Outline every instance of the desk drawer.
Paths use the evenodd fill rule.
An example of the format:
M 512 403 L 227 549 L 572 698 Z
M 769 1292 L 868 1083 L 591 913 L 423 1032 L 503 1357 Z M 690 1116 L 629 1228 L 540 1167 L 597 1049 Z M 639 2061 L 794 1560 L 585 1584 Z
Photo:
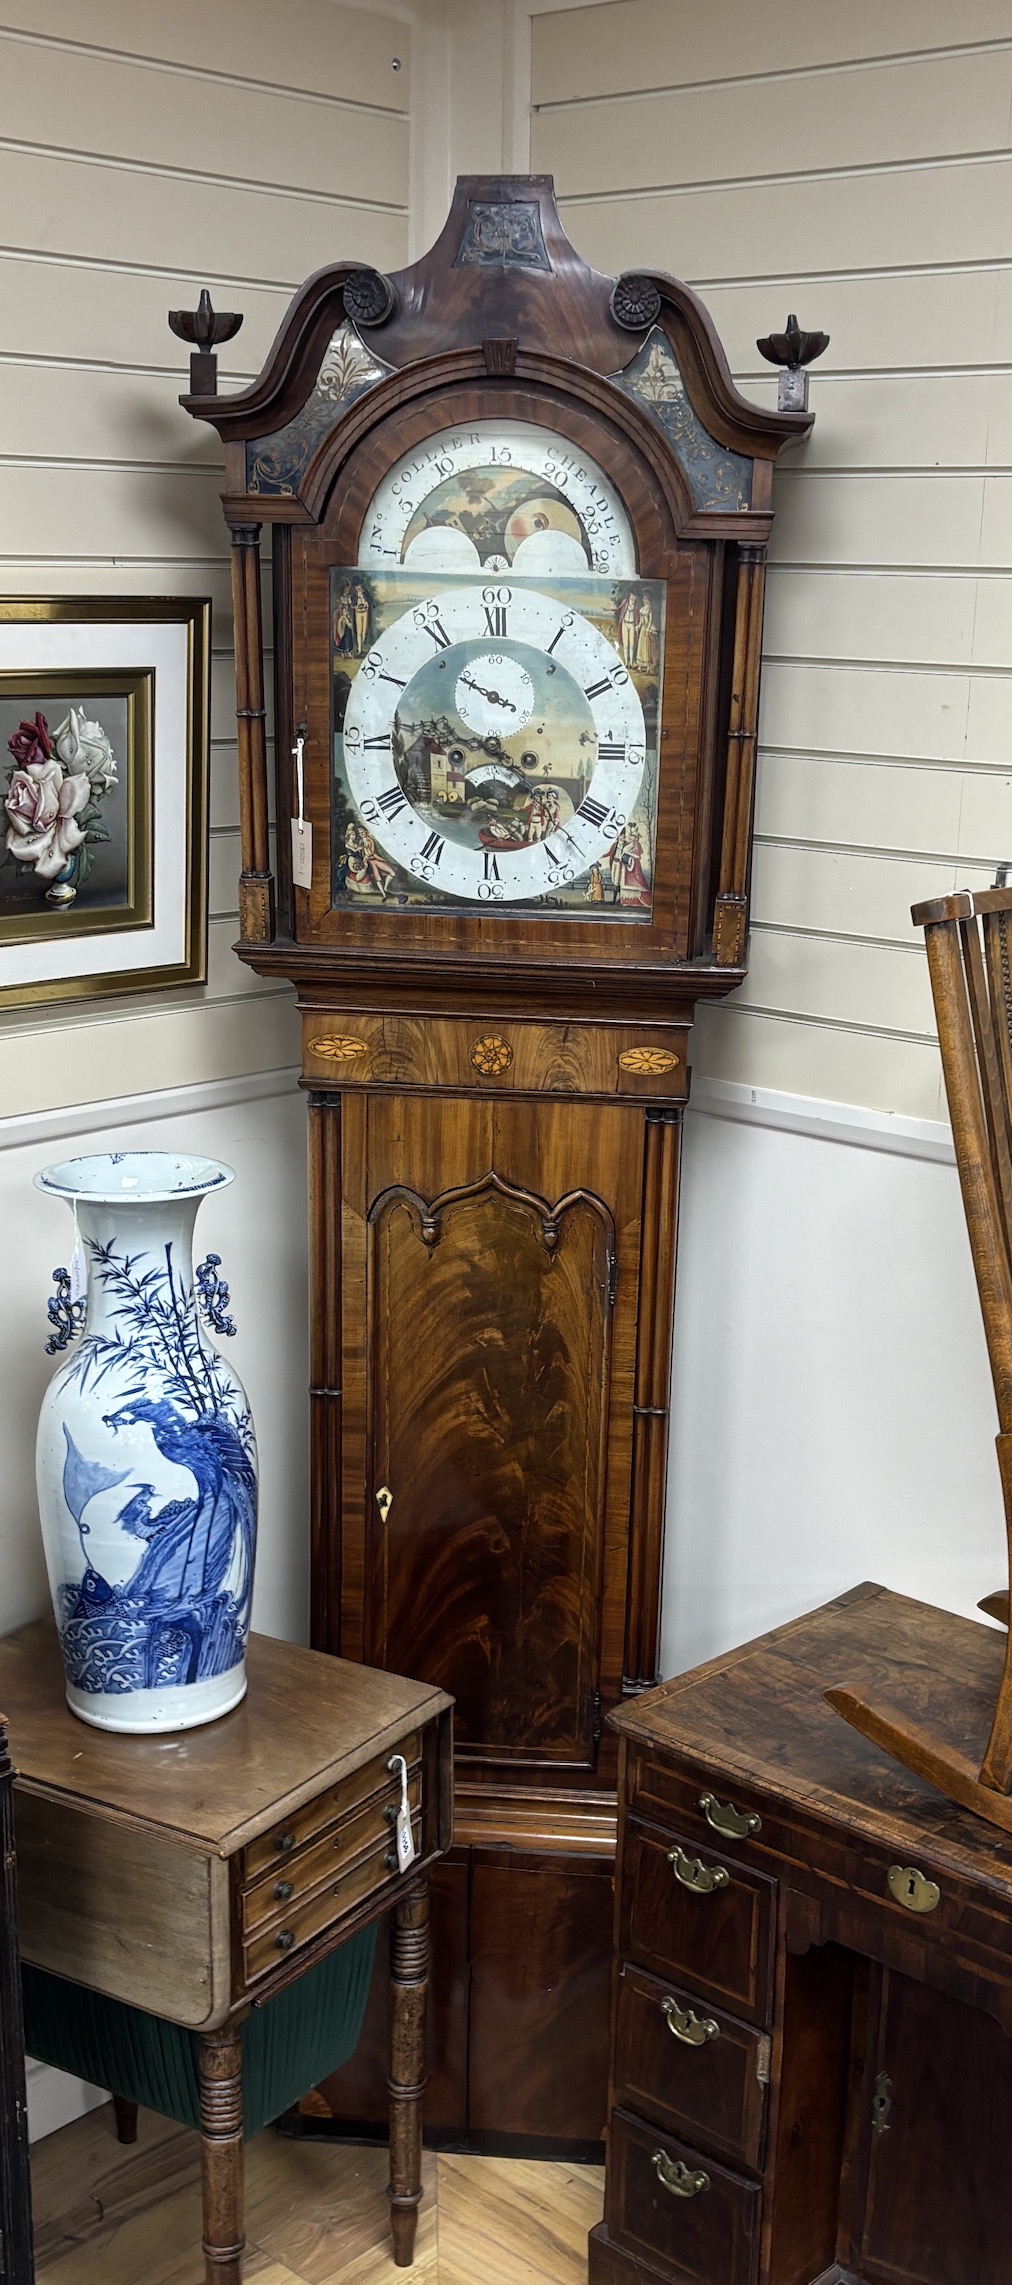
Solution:
M 732 1858 L 630 1821 L 625 1834 L 619 1951 L 656 1975 L 675 1979 L 696 1995 L 754 2023 L 767 2025 L 771 2011 L 776 1882 Z
M 295 1904 L 279 1919 L 267 1924 L 243 1945 L 244 1982 L 247 1987 L 326 1931 L 333 1923 L 380 1889 L 388 1886 L 392 1895 L 403 1879 L 389 1861 L 394 1846 L 392 1832 L 384 1826 L 382 1841 L 369 1847 L 335 1879 L 329 1879 L 299 1904 Z M 415 1816 L 412 1823 L 417 1853 L 421 1855 L 421 1819 Z
M 321 1836 L 274 1866 L 257 1880 L 244 1886 L 241 1897 L 243 1935 L 249 1937 L 260 1925 L 280 1919 L 290 1922 L 290 1914 L 303 1900 L 367 1850 L 383 1841 L 389 1849 L 394 1843 L 394 1816 L 400 1801 L 400 1782 L 385 1775 L 385 1785 L 358 1809 L 327 1828 Z M 421 1805 L 421 1770 L 418 1766 L 409 1779 L 409 1794 L 413 1823 L 419 1823 Z
M 758 2172 L 762 2163 L 770 2053 L 769 2035 L 742 2024 L 624 1962 L 619 1973 L 614 2063 L 615 2101 L 705 2148 Z
M 292 1815 L 250 1844 L 245 1853 L 245 1878 L 248 1883 L 259 1873 L 283 1864 L 297 1849 L 329 1828 L 374 1794 L 395 1792 L 399 1801 L 399 1787 L 389 1774 L 386 1755 L 367 1763 L 336 1787 L 329 1788 L 300 1807 Z M 398 1750 L 403 1752 L 410 1773 L 419 1766 L 420 1744 L 418 1733 L 413 1733 Z
M 751 1859 L 753 1846 L 770 1820 L 770 1810 L 761 1806 L 742 1785 L 721 1777 L 712 1780 L 691 1775 L 666 1760 L 641 1751 L 630 1761 L 628 1799 L 631 1813 L 664 1827 L 671 1823 L 673 1833 L 688 1833 L 713 1848 L 730 1847 L 744 1862 Z
M 618 2108 L 612 2114 L 609 2136 L 605 2215 L 608 2231 L 617 2244 L 652 2263 L 677 2285 L 755 2285 L 758 2270 L 761 2204 L 760 2186 L 738 2178 L 692 2148 L 670 2138 Z

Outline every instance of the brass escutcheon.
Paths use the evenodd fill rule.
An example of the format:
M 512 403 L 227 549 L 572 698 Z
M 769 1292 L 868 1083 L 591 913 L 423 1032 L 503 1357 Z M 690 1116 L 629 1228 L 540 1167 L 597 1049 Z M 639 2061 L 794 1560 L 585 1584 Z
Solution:
M 889 1868 L 887 1878 L 889 1892 L 895 1901 L 913 1913 L 924 1914 L 932 1912 L 939 1905 L 941 1893 L 937 1884 L 925 1876 L 916 1867 L 906 1867 L 896 1864 Z
M 698 1805 L 711 1829 L 725 1837 L 742 1838 L 757 1834 L 761 1831 L 761 1819 L 757 1812 L 737 1812 L 733 1804 L 721 1805 L 712 1793 L 707 1792 L 700 1797 Z
M 682 2010 L 672 1996 L 666 1996 L 660 2004 L 670 2032 L 680 2043 L 697 2049 L 720 2036 L 718 2024 L 711 2018 L 699 2018 L 692 2009 Z
M 651 2163 L 655 2169 L 661 2185 L 673 2196 L 681 2198 L 691 2198 L 710 2189 L 710 2178 L 704 2170 L 691 2171 L 681 2160 L 671 2160 L 663 2150 L 653 2152 Z
M 709 1895 L 729 1884 L 730 1876 L 723 1866 L 708 1867 L 699 1859 L 692 1859 L 677 1844 L 667 1853 L 677 1881 L 692 1893 L 698 1895 Z

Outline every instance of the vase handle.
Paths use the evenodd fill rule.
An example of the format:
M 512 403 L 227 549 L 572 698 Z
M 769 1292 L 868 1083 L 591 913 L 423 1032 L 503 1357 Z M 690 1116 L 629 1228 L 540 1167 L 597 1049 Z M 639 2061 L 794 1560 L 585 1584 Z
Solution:
M 194 1273 L 201 1315 L 206 1326 L 220 1336 L 233 1337 L 237 1329 L 234 1319 L 229 1315 L 230 1291 L 229 1284 L 218 1276 L 222 1257 L 210 1252 L 197 1266 Z
M 71 1272 L 65 1267 L 61 1266 L 54 1269 L 52 1274 L 56 1290 L 47 1300 L 47 1314 L 51 1330 L 45 1344 L 45 1354 L 53 1356 L 66 1349 L 80 1330 L 86 1311 L 86 1298 L 73 1299 Z

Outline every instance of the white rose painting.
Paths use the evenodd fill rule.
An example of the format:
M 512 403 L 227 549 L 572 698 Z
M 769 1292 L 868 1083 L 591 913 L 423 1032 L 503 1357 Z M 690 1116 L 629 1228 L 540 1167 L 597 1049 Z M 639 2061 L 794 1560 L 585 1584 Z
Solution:
M 0 676 L 0 940 L 17 940 L 20 923 L 27 937 L 94 924 L 95 915 L 107 915 L 112 926 L 127 924 L 136 912 L 130 884 L 137 874 L 136 832 L 139 808 L 147 805 L 138 777 L 137 705 L 131 688 L 74 689 L 66 676 L 41 678 L 37 684 Z
M 116 753 L 107 728 L 81 708 L 71 705 L 55 726 L 39 706 L 31 717 L 23 716 L 7 737 L 7 785 L 4 797 L 6 861 L 32 874 L 49 906 L 66 909 L 75 902 L 91 876 L 99 847 L 113 839 L 103 813 L 108 799 L 119 784 Z M 125 712 L 121 700 L 111 711 Z M 107 900 L 112 883 L 103 884 Z

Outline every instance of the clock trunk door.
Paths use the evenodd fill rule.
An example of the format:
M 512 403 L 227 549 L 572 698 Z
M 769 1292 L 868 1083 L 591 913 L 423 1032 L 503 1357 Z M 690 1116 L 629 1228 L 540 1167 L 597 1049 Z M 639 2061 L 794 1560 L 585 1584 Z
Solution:
M 361 1655 L 369 1662 L 439 1683 L 455 1695 L 457 1753 L 487 1763 L 594 1768 L 602 1695 L 616 1695 L 629 1495 L 631 1380 L 643 1126 L 636 1109 L 572 1104 L 544 1106 L 444 1098 L 439 1104 L 344 1098 L 344 1463 L 346 1579 L 361 1570 Z

